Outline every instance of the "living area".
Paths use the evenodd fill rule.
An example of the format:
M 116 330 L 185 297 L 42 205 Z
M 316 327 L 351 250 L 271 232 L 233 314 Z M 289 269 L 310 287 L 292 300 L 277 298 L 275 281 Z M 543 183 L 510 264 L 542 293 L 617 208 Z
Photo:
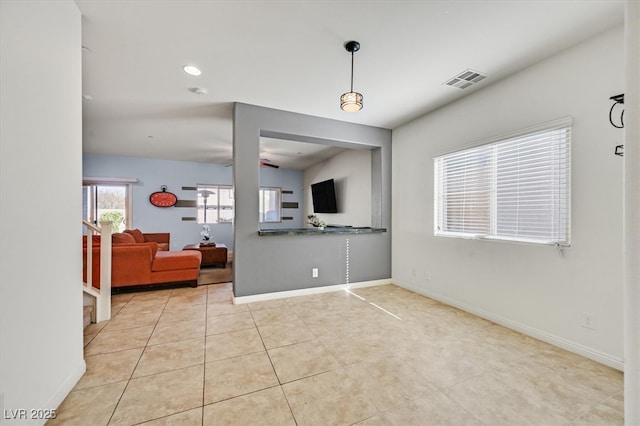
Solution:
M 114 325 L 95 333 L 97 348 L 117 341 L 123 367 L 114 382 L 73 390 L 69 400 L 82 412 L 99 411 L 94 402 L 110 400 L 104 423 L 127 423 L 127 408 L 143 406 L 142 395 L 181 402 L 167 411 L 131 417 L 137 422 L 174 420 L 208 425 L 225 409 L 234 420 L 235 407 L 280 407 L 299 424 L 315 423 L 304 407 L 330 415 L 338 402 L 364 409 L 356 416 L 342 417 L 347 422 L 415 424 L 444 415 L 443 423 L 519 424 L 541 420 L 551 424 L 638 424 L 638 319 L 638 269 L 629 269 L 637 259 L 637 204 L 639 192 L 631 187 L 638 162 L 636 141 L 623 135 L 637 135 L 637 55 L 625 57 L 625 49 L 636 53 L 638 16 L 638 2 L 342 2 L 340 9 L 318 2 L 164 2 L 100 2 L 2 2 L 2 157 L 2 400 L 7 410 L 57 408 L 85 373 L 80 314 L 79 282 L 82 272 L 78 212 L 82 206 L 78 187 L 83 176 L 133 178 L 131 196 L 138 197 L 126 226 L 147 233 L 169 233 L 172 252 L 200 242 L 202 226 L 197 220 L 198 185 L 235 185 L 238 222 L 211 224 L 211 238 L 232 250 L 240 297 L 292 291 L 341 281 L 374 282 L 383 270 L 394 284 L 293 299 L 232 304 L 233 290 L 226 284 L 114 295 Z M 434 158 L 471 144 L 568 115 L 572 116 L 571 243 L 569 247 L 436 236 Z M 392 209 L 386 217 L 371 208 L 371 226 L 387 227 L 386 234 L 260 236 L 260 138 L 277 135 L 344 143 L 340 135 L 319 135 L 314 129 L 283 127 L 279 121 L 245 127 L 234 121 L 234 101 L 245 115 L 258 105 L 393 129 L 393 159 L 370 149 L 371 185 L 379 187 L 369 204 Z M 220 378 L 237 366 L 250 366 L 266 387 L 231 396 L 213 395 Z M 168 372 L 156 368 L 177 351 L 161 352 L 157 345 L 182 343 L 161 339 L 177 330 L 178 321 L 190 321 L 199 334 L 180 355 Z M 283 362 L 293 368 L 304 353 L 318 355 L 328 370 L 293 377 L 269 362 L 288 350 L 295 352 Z M 364 93 L 364 110 L 350 116 L 337 103 L 355 63 L 353 88 Z M 488 77 L 469 90 L 441 84 L 465 68 L 487 66 Z M 56 241 L 56 251 L 38 258 L 37 268 L 48 272 L 46 281 L 33 276 L 35 243 Z M 156 207 L 147 198 L 164 187 L 186 206 Z M 235 354 L 220 354 L 223 336 L 257 345 Z M 625 131 L 611 125 L 620 106 L 609 98 L 625 92 Z M 181 67 L 201 58 L 202 79 L 186 75 Z M 342 45 L 353 36 L 363 44 L 353 58 Z M 230 315 L 247 329 L 230 331 L 219 317 Z M 297 341 L 271 344 L 266 330 Z M 323 408 L 320 395 L 327 388 L 338 390 Z M 628 411 L 623 421 L 622 369 L 627 380 L 624 398 Z M 237 164 L 225 168 L 233 142 Z M 93 163 L 119 163 L 110 169 L 88 168 Z M 624 144 L 624 158 L 614 154 L 614 147 Z M 636 66 L 624 77 L 624 61 Z M 172 146 L 177 154 L 163 160 Z M 529 336 L 502 329 L 495 322 Z M 347 358 L 368 352 L 370 358 Z M 319 261 L 319 278 L 311 276 Z

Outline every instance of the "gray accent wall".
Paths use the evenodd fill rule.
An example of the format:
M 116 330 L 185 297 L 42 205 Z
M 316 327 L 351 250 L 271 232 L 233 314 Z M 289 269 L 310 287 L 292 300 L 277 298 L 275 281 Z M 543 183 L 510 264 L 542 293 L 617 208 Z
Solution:
M 233 135 L 234 155 L 233 179 L 235 192 L 234 245 L 234 293 L 236 297 L 341 284 L 347 283 L 347 259 L 349 263 L 349 283 L 391 278 L 391 130 L 277 110 L 240 103 L 234 105 Z M 258 189 L 260 184 L 259 159 L 259 136 L 270 137 L 335 146 L 371 150 L 372 213 L 371 226 L 385 228 L 388 232 L 373 234 L 333 235 L 258 236 Z M 312 268 L 318 268 L 318 278 L 312 278 Z

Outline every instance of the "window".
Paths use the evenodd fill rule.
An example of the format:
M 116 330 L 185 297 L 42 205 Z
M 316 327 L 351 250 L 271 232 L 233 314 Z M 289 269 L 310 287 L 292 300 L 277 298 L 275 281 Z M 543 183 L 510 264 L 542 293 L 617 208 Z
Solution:
M 131 226 L 131 203 L 130 196 L 131 192 L 130 183 L 124 183 L 118 182 L 116 178 L 112 182 L 107 179 L 99 179 L 91 180 L 88 178 L 83 180 L 83 219 L 95 224 L 99 227 L 99 222 L 104 221 L 112 221 L 112 233 L 122 232 L 126 228 Z
M 434 235 L 468 238 L 485 238 L 535 243 L 568 245 L 570 240 L 570 119 L 564 119 L 532 130 L 485 144 L 434 158 Z
M 233 218 L 233 191 L 231 186 L 217 185 L 198 185 L 197 208 L 197 223 L 203 224 L 206 223 L 231 223 Z
M 281 188 L 261 187 L 259 191 L 259 223 L 270 222 L 281 222 Z

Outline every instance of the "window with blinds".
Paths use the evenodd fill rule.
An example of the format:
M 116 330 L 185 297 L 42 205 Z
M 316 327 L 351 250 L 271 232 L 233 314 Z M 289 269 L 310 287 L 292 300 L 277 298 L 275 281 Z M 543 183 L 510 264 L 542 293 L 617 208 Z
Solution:
M 569 118 L 478 146 L 434 158 L 434 206 L 434 235 L 467 238 L 484 238 L 535 243 L 568 245 L 570 241 L 570 143 L 571 123 Z

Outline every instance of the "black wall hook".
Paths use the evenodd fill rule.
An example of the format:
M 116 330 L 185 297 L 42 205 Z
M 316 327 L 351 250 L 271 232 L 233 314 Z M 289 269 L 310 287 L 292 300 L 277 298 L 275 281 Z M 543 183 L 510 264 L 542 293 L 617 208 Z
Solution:
M 610 97 L 609 99 L 614 101 L 614 104 L 612 106 L 610 110 L 609 117 L 610 122 L 614 127 L 619 128 L 624 128 L 624 123 L 623 119 L 624 115 L 624 110 L 622 110 L 620 118 L 620 125 L 616 125 L 613 121 L 612 118 L 612 114 L 614 109 L 616 105 L 620 104 L 624 105 L 624 94 L 620 94 Z
M 624 128 L 624 108 L 622 111 L 620 117 L 620 125 L 615 124 L 612 119 L 612 114 L 615 107 L 619 104 L 624 105 L 624 94 L 620 94 L 608 98 L 614 102 L 611 108 L 609 114 L 609 120 L 613 127 L 621 129 Z M 625 145 L 617 145 L 614 154 L 622 157 L 624 154 L 623 150 Z

